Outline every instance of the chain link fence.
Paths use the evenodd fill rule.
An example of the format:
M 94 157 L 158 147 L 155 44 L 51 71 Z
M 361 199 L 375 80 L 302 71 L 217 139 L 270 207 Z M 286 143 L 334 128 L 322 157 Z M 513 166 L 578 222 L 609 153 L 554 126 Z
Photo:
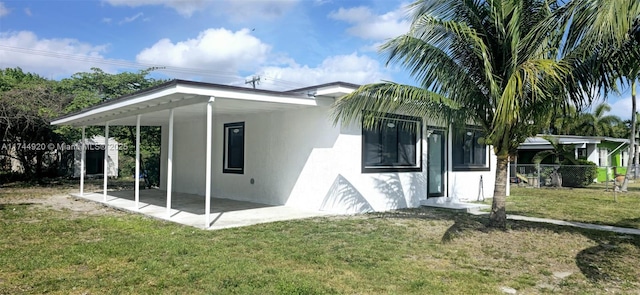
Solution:
M 609 166 L 601 167 L 590 165 L 556 165 L 542 164 L 538 165 L 532 164 L 510 164 L 510 179 L 511 183 L 519 186 L 540 188 L 538 187 L 585 187 L 593 183 L 604 183 L 606 188 L 608 189 L 621 182 L 626 174 L 627 167 L 617 167 Z M 631 179 L 637 179 L 638 167 L 632 167 L 632 175 Z

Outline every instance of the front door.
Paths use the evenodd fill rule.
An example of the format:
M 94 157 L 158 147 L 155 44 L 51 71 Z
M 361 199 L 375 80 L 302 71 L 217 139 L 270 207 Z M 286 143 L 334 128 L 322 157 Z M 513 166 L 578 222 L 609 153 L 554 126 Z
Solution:
M 434 130 L 432 134 L 428 137 L 427 158 L 428 197 L 440 197 L 444 196 L 445 182 L 446 170 L 445 163 L 446 155 L 445 130 Z

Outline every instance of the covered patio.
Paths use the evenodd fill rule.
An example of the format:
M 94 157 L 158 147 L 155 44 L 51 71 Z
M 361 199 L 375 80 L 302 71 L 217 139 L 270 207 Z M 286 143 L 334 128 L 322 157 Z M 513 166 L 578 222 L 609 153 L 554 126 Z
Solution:
M 219 198 L 212 198 L 209 210 L 212 219 L 208 225 L 204 225 L 202 221 L 207 210 L 202 205 L 205 201 L 203 196 L 173 192 L 174 200 L 169 216 L 166 210 L 166 192 L 158 189 L 139 190 L 139 207 L 136 206 L 136 195 L 133 190 L 117 191 L 109 191 L 105 201 L 103 192 L 88 192 L 71 194 L 76 198 L 97 202 L 114 208 L 142 214 L 155 218 L 195 227 L 213 230 L 245 226 L 263 223 L 323 216 L 329 213 L 314 211 L 306 211 L 286 206 L 278 206 Z
M 235 120 L 239 116 L 249 116 L 287 110 L 295 110 L 329 104 L 331 100 L 317 99 L 305 93 L 280 92 L 179 80 L 174 80 L 164 84 L 106 102 L 54 120 L 51 125 L 68 125 L 79 127 L 82 131 L 80 166 L 79 192 L 75 196 L 103 203 L 107 205 L 193 226 L 211 229 L 239 226 L 264 222 L 322 215 L 322 212 L 305 212 L 284 206 L 274 200 L 255 199 L 259 202 L 275 204 L 277 206 L 231 200 L 244 197 L 232 189 L 223 195 L 226 199 L 213 198 L 221 192 L 214 184 L 214 178 L 218 186 L 237 181 L 243 181 L 234 187 L 254 186 L 255 181 L 235 176 L 244 174 L 243 170 L 227 172 L 232 169 L 226 161 L 211 157 L 214 150 L 218 156 L 227 147 L 222 144 L 230 130 L 225 124 L 229 120 Z M 110 191 L 108 185 L 109 156 L 106 148 L 104 155 L 104 171 L 103 188 L 101 192 L 85 192 L 86 158 L 85 130 L 87 126 L 104 126 L 105 146 L 109 147 L 109 126 L 135 126 L 135 176 L 141 175 L 140 158 L 140 126 L 161 126 L 162 134 L 160 190 L 140 190 L 139 177 L 135 177 L 134 191 L 124 192 Z M 255 193 L 258 197 L 265 194 L 256 189 Z

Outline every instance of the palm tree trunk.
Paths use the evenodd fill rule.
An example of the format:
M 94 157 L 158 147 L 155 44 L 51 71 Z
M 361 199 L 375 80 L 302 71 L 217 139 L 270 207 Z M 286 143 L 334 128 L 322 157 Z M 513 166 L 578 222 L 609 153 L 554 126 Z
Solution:
M 631 96 L 632 104 L 631 127 L 630 137 L 629 152 L 629 159 L 627 163 L 627 169 L 625 177 L 623 183 L 621 187 L 621 191 L 628 191 L 628 182 L 632 175 L 632 169 L 634 161 L 635 151 L 635 146 L 636 122 L 637 118 L 636 117 L 636 79 L 634 78 L 631 85 L 632 98 Z
M 508 156 L 502 155 L 503 156 L 498 156 L 496 166 L 496 173 L 494 190 L 494 194 L 492 203 L 492 207 L 490 215 L 490 226 L 497 228 L 506 228 L 506 211 L 505 207 L 506 199 L 507 171 L 508 160 Z

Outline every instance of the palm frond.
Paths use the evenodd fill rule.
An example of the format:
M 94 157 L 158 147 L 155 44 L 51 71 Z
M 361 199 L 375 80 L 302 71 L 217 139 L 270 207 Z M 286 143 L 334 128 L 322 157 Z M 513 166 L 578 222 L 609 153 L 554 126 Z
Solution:
M 365 111 L 371 111 L 371 113 L 392 113 L 420 117 L 425 117 L 435 122 L 439 122 L 445 124 L 451 120 L 460 120 L 468 114 L 460 105 L 449 99 L 434 92 L 422 88 L 393 83 L 385 83 L 371 84 L 362 86 L 350 94 L 343 97 L 334 104 L 332 115 L 335 124 L 341 121 L 345 124 L 351 124 L 362 121 L 363 127 L 368 128 L 374 127 L 374 116 L 367 116 Z

